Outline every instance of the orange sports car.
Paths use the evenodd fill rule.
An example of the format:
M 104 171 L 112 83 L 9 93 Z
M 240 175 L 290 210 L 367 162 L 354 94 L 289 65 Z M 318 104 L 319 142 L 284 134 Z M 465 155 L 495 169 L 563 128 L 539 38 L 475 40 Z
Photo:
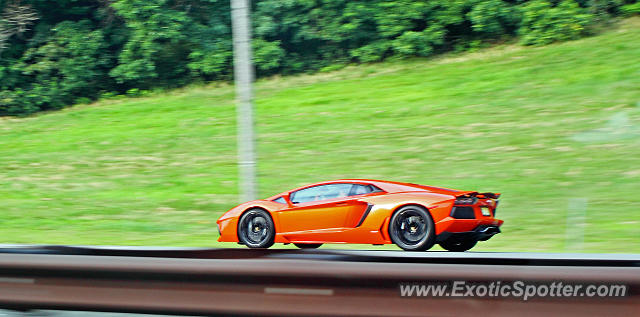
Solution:
M 266 199 L 247 202 L 233 208 L 221 216 L 217 222 L 221 242 L 237 242 L 251 248 L 267 248 L 276 243 L 292 243 L 301 248 L 316 248 L 325 243 L 394 244 L 405 250 L 427 250 L 437 243 L 448 251 L 465 251 L 471 249 L 479 241 L 487 240 L 499 232 L 503 221 L 495 218 L 496 209 L 500 193 L 466 191 L 406 183 L 360 179 L 344 179 L 317 183 L 290 190 Z

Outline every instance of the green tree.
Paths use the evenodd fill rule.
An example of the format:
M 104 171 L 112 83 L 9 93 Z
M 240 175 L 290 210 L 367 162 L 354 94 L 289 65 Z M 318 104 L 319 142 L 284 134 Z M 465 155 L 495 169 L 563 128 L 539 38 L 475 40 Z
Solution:
M 144 88 L 151 88 L 154 84 L 167 85 L 174 85 L 171 80 L 177 80 L 178 84 L 183 83 L 190 46 L 188 29 L 192 21 L 184 11 L 171 8 L 169 0 L 120 0 L 111 4 L 118 14 L 122 17 L 129 32 L 129 39 L 124 46 L 118 57 L 118 65 L 109 73 L 120 83 L 125 83 Z
M 526 45 L 540 45 L 547 44 L 558 41 L 564 41 L 578 38 L 587 34 L 593 22 L 593 15 L 589 14 L 586 9 L 582 8 L 573 0 L 563 0 L 557 6 L 553 6 L 550 2 L 542 0 L 535 0 L 526 4 L 523 8 L 523 20 L 519 32 L 522 37 L 521 42 Z

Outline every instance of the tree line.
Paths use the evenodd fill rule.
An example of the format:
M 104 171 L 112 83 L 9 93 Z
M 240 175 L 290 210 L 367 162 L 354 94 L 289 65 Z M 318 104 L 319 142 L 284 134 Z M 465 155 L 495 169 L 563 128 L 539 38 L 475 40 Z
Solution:
M 139 94 L 144 91 L 176 87 L 196 82 L 225 81 L 232 79 L 232 44 L 229 0 L 0 0 L 0 116 L 25 115 L 120 94 Z M 616 16 L 639 13 L 640 4 L 634 0 L 317 0 L 254 0 L 252 4 L 252 17 L 254 60 L 258 76 L 264 76 L 336 69 L 351 63 L 370 63 L 392 58 L 428 56 L 445 52 L 470 50 L 494 43 L 517 40 L 526 45 L 542 45 L 586 36 L 607 25 Z

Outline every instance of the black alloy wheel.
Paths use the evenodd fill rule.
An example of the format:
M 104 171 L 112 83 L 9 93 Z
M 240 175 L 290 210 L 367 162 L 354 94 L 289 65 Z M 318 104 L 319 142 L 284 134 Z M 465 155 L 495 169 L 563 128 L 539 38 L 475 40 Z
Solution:
M 238 224 L 238 237 L 241 243 L 250 248 L 268 248 L 274 244 L 275 232 L 275 228 L 271 217 L 267 211 L 260 209 L 252 209 L 245 212 L 241 217 Z
M 389 232 L 391 240 L 398 246 L 404 250 L 411 251 L 422 251 L 430 249 L 435 243 L 435 227 L 432 219 L 429 213 L 426 209 L 419 206 L 410 205 L 401 208 L 392 215 L 389 226 Z

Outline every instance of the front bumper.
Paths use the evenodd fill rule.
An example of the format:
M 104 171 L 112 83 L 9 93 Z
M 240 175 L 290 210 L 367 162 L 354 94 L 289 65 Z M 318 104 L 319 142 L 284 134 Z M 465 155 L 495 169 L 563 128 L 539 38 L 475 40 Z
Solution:
M 444 231 L 436 236 L 436 242 L 441 242 L 453 237 L 461 239 L 468 240 L 484 241 L 488 240 L 495 235 L 501 232 L 500 227 L 496 225 L 480 225 L 471 231 L 461 232 L 452 232 Z
M 217 221 L 217 225 L 220 235 L 218 239 L 219 242 L 238 242 L 238 237 L 236 233 L 238 218 L 233 216 L 232 218 L 228 218 Z

